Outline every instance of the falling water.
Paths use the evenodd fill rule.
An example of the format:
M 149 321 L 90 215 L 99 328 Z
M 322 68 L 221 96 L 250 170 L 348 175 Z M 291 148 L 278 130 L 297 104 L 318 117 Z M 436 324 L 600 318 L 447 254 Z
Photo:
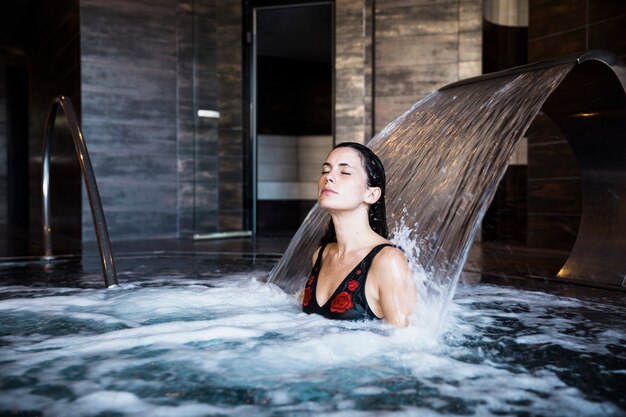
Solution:
M 426 277 L 418 285 L 421 303 L 439 302 L 443 307 L 451 299 L 474 236 L 518 142 L 540 110 L 545 101 L 573 67 L 573 62 L 548 68 L 460 85 L 437 91 L 417 102 L 370 141 L 368 146 L 377 153 L 386 167 L 387 181 L 386 206 L 392 241 L 402 244 L 411 257 L 415 277 Z M 292 240 L 285 254 L 270 276 L 270 281 L 293 293 L 302 287 L 311 265 L 310 259 L 328 222 L 328 215 L 315 205 Z

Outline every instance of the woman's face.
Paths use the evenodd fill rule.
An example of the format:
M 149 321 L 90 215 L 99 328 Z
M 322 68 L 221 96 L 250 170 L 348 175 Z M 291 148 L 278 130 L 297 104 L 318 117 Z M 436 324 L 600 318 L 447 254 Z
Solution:
M 367 174 L 364 168 L 360 157 L 357 151 L 351 148 L 345 147 L 341 147 L 331 151 L 322 167 L 322 173 L 318 182 L 318 200 L 320 207 L 326 210 L 349 210 L 357 208 L 363 203 L 366 207 L 377 200 L 370 201 L 371 190 L 368 186 Z

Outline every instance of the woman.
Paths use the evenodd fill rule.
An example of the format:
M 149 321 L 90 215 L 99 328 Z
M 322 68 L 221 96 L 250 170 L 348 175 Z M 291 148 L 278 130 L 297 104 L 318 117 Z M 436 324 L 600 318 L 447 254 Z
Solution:
M 316 313 L 332 319 L 356 320 L 365 319 L 383 319 L 395 325 L 406 326 L 416 301 L 415 289 L 407 259 L 402 250 L 394 246 L 387 240 L 388 232 L 385 210 L 385 177 L 384 168 L 378 157 L 368 148 L 358 143 L 346 142 L 338 145 L 331 151 L 322 167 L 322 173 L 318 182 L 318 205 L 330 214 L 331 220 L 327 230 L 312 258 L 313 268 L 303 293 L 303 312 Z

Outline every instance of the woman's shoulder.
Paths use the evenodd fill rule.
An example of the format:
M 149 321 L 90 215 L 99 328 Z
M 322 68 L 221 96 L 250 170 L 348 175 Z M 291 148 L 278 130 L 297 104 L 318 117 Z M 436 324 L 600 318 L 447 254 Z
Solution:
M 387 262 L 394 261 L 401 261 L 408 262 L 408 259 L 404 251 L 401 247 L 397 246 L 390 242 L 387 242 L 386 245 L 382 248 L 374 259 L 374 261 L 383 261 Z
M 383 276 L 387 277 L 392 276 L 396 276 L 401 279 L 407 275 L 410 271 L 409 263 L 406 253 L 399 247 L 392 244 L 389 246 L 384 246 L 374 258 L 372 264 L 371 269 L 375 276 Z

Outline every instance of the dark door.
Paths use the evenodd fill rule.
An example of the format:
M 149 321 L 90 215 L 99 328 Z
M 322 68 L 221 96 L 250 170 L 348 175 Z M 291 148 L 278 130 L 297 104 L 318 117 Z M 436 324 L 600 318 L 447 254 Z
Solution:
M 333 144 L 333 11 L 331 3 L 317 3 L 270 7 L 256 7 L 253 14 L 253 38 L 251 98 L 251 131 L 253 204 L 252 215 L 253 230 L 260 236 L 287 236 L 293 234 L 316 201 L 316 183 L 323 161 Z

